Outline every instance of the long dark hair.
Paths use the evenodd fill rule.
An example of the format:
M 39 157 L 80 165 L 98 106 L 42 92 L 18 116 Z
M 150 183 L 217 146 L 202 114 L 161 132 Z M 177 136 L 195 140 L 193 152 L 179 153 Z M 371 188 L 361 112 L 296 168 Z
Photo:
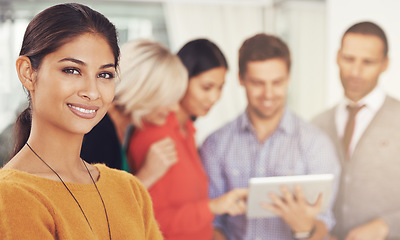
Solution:
M 177 54 L 187 69 L 189 74 L 189 79 L 202 73 L 208 70 L 219 67 L 224 67 L 228 70 L 228 65 L 226 59 L 224 55 L 217 45 L 209 40 L 205 39 L 197 39 L 191 41 L 187 43 L 181 48 Z
M 28 26 L 25 33 L 20 54 L 20 56 L 25 56 L 30 59 L 33 70 L 38 70 L 44 57 L 53 52 L 72 39 L 86 33 L 96 33 L 102 35 L 112 49 L 114 56 L 115 65 L 117 68 L 118 64 L 120 51 L 118 45 L 117 35 L 115 26 L 104 16 L 98 12 L 84 5 L 75 3 L 60 4 L 46 9 L 35 16 Z M 18 117 L 14 127 L 15 135 L 15 145 L 12 157 L 19 152 L 28 139 L 31 131 L 32 111 L 31 98 L 28 91 L 28 97 L 29 105 Z

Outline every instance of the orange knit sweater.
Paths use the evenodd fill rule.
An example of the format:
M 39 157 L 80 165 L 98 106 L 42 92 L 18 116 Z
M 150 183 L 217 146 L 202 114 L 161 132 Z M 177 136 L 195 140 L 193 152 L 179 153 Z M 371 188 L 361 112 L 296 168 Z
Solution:
M 109 239 L 106 218 L 101 200 L 93 184 L 85 184 L 67 183 L 68 187 L 77 199 L 84 211 L 92 227 L 93 232 L 90 228 L 78 206 L 62 183 L 15 170 L 0 170 L 0 239 L 5 240 L 18 239 L 45 240 L 49 239 L 70 240 L 78 239 L 83 240 L 104 240 Z M 120 240 L 129 239 L 163 239 L 153 215 L 152 204 L 147 192 L 139 182 L 129 173 L 108 168 L 104 165 L 97 164 L 100 174 L 99 179 L 96 183 L 104 201 L 109 219 L 112 239 Z

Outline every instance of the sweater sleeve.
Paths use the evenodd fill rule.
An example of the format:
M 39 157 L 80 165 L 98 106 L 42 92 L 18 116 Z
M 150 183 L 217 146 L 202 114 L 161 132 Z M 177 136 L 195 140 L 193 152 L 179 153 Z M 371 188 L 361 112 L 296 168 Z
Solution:
M 51 211 L 46 205 L 44 199 L 40 196 L 18 185 L 5 182 L 0 182 L 0 239 L 5 240 L 23 239 L 40 240 L 52 240 L 56 238 L 55 231 L 55 223 L 52 216 Z
M 141 206 L 142 214 L 144 221 L 146 238 L 144 239 L 153 240 L 159 240 L 163 239 L 163 237 L 160 231 L 157 221 L 155 220 L 152 203 L 151 198 L 149 194 L 142 184 L 137 180 L 132 184 L 138 188 L 139 194 L 137 194 L 137 196 L 141 196 L 139 202 Z

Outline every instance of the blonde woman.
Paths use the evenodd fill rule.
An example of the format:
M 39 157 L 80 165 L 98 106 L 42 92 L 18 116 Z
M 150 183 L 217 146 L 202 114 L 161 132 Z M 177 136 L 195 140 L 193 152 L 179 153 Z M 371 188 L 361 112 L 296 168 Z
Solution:
M 110 167 L 119 169 L 130 170 L 126 162 L 123 147 L 128 130 L 131 124 L 140 128 L 143 121 L 158 125 L 164 124 L 170 112 L 178 110 L 178 102 L 185 92 L 187 85 L 188 74 L 186 69 L 179 58 L 158 42 L 144 39 L 139 39 L 128 42 L 121 47 L 120 68 L 119 82 L 116 87 L 115 99 L 104 118 L 92 131 L 85 135 L 82 148 L 81 157 L 91 163 L 104 163 Z M 168 138 L 164 138 L 152 145 L 143 167 L 138 173 L 131 169 L 143 183 L 145 187 L 148 187 L 166 172 L 176 160 L 175 146 L 172 140 Z
M 166 240 L 198 240 L 211 239 L 213 234 L 212 222 L 215 216 L 224 214 L 235 215 L 243 214 L 246 210 L 245 201 L 247 194 L 247 189 L 236 189 L 214 199 L 209 199 L 208 194 L 209 181 L 200 160 L 194 138 L 195 130 L 192 119 L 198 117 L 206 115 L 219 98 L 225 81 L 225 76 L 228 69 L 228 64 L 222 52 L 216 44 L 206 39 L 197 39 L 187 43 L 177 54 L 187 69 L 189 74 L 188 85 L 184 97 L 180 100 L 179 111 L 169 115 L 165 124 L 158 126 L 146 122 L 144 128 L 137 130 L 132 136 L 129 146 L 128 161 L 141 171 L 146 164 L 146 157 L 151 149 L 151 145 L 163 138 L 169 137 L 173 140 L 176 147 L 178 161 L 160 178 L 148 189 L 153 201 L 155 217 Z

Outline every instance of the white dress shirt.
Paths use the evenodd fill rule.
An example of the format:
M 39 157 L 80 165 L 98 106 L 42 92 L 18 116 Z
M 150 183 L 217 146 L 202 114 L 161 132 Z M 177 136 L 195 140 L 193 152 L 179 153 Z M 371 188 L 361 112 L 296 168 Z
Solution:
M 347 109 L 347 105 L 359 105 L 357 106 L 365 105 L 357 114 L 355 120 L 355 126 L 352 138 L 350 144 L 349 148 L 349 152 L 350 156 L 351 156 L 359 140 L 367 127 L 377 112 L 383 104 L 386 96 L 384 92 L 380 87 L 376 87 L 375 89 L 362 99 L 356 103 L 355 103 L 345 97 L 338 105 L 336 109 L 335 120 L 336 127 L 339 138 L 343 138 L 344 132 L 349 114 Z

